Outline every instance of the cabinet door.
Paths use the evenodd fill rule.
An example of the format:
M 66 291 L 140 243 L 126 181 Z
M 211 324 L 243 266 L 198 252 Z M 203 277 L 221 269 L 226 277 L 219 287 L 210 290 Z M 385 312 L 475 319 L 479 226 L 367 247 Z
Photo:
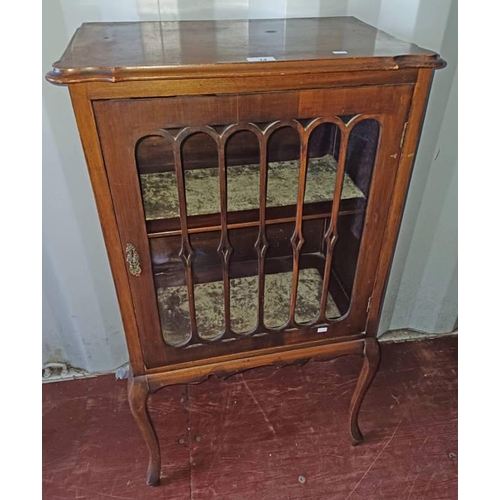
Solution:
M 278 92 L 258 94 L 107 100 L 93 103 L 124 254 L 128 262 L 130 287 L 146 366 L 150 368 L 212 357 L 363 334 L 400 153 L 400 140 L 408 112 L 413 86 L 404 85 Z

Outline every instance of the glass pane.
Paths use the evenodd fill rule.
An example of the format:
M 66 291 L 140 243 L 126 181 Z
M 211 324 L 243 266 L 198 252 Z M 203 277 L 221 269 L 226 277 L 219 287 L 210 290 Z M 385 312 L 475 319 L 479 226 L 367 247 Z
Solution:
M 179 216 L 179 207 L 177 187 L 175 177 L 172 144 L 169 140 L 162 136 L 149 136 L 140 140 L 136 147 L 136 158 L 141 187 L 146 220 L 155 220 Z
M 330 202 L 333 198 L 337 172 L 338 149 L 340 141 L 340 131 L 337 125 L 329 123 L 324 123 L 315 128 L 310 136 L 308 150 L 308 157 L 307 176 L 305 198 L 305 203 Z M 353 181 L 349 175 L 345 175 L 343 184 L 342 197 L 344 199 L 362 197 L 363 193 Z
M 151 238 L 150 243 L 151 254 L 161 327 L 164 340 L 169 346 L 180 346 L 185 344 L 191 339 L 191 329 L 188 298 L 185 277 L 184 265 L 179 256 L 181 242 L 180 237 Z
M 293 255 L 290 241 L 295 228 L 295 222 L 268 225 L 268 231 L 269 248 L 267 254 L 266 267 L 264 310 L 264 324 L 270 328 L 278 328 L 282 326 L 288 321 L 291 290 L 293 275 Z M 306 280 L 306 286 L 299 285 L 296 304 L 296 319 L 306 317 L 315 306 L 317 295 L 310 294 L 308 287 L 310 283 L 321 291 L 322 274 L 318 271 L 324 262 L 317 250 L 320 248 L 323 228 L 323 220 L 312 220 L 303 222 L 304 244 L 302 248 L 300 264 L 307 269 L 301 269 L 299 275 L 305 272 Z
M 221 215 L 217 141 L 206 133 L 196 133 L 187 137 L 181 145 L 181 158 L 185 184 L 187 223 L 192 254 L 191 265 L 195 311 L 192 319 L 190 314 L 185 262 L 179 255 L 182 241 L 178 192 L 173 154 L 172 141 L 160 135 L 148 136 L 137 142 L 136 157 L 150 246 L 152 267 L 163 338 L 169 346 L 181 347 L 193 342 L 191 324 L 196 320 L 199 338 L 209 341 L 219 340 L 228 328 L 237 335 L 259 333 L 259 287 L 258 264 L 260 169 L 260 147 L 257 135 L 252 131 L 237 131 L 225 144 L 228 214 L 227 245 L 221 245 Z M 300 325 L 316 322 L 320 314 L 325 271 L 329 269 L 325 314 L 329 320 L 344 316 L 349 310 L 353 289 L 371 180 L 379 136 L 379 123 L 369 118 L 359 122 L 350 132 L 334 234 L 328 235 L 339 166 L 341 136 L 347 132 L 333 123 L 320 124 L 309 136 L 306 181 L 304 189 L 302 232 L 294 322 Z M 266 236 L 268 245 L 263 264 L 265 277 L 263 305 L 263 320 L 265 328 L 276 329 L 288 324 L 293 276 L 293 249 L 299 242 L 291 242 L 296 226 L 295 220 L 299 190 L 300 133 L 292 127 L 285 126 L 273 131 L 267 142 Z M 225 325 L 224 271 L 223 254 L 228 255 L 230 325 Z M 334 242 L 330 261 L 328 246 L 333 237 Z M 220 125 L 215 128 L 221 133 L 227 125 Z
M 187 214 L 189 216 L 219 213 L 220 209 L 219 179 L 218 162 L 218 152 L 217 145 L 213 138 L 204 133 L 197 133 L 191 135 L 183 142 L 181 150 L 182 161 L 184 172 L 184 179 L 186 192 Z
M 220 336 L 224 327 L 224 303 L 221 260 L 217 250 L 220 240 L 220 231 L 215 231 L 199 234 L 192 234 L 190 238 L 193 251 L 193 258 L 192 262 L 197 329 L 201 339 L 212 340 Z
M 212 340 L 221 336 L 224 328 L 224 297 L 220 256 L 217 250 L 219 246 L 221 235 L 220 231 L 190 234 L 190 241 L 193 252 L 192 265 L 196 322 L 199 337 L 205 340 Z M 181 154 L 186 194 L 187 216 L 211 213 L 218 213 L 220 209 L 219 174 L 218 167 L 218 151 L 216 141 L 206 133 L 196 133 L 191 135 L 182 143 Z
M 300 139 L 299 133 L 294 129 L 290 127 L 282 127 L 275 131 L 268 139 L 267 151 L 268 167 L 267 190 L 267 208 L 291 205 L 296 205 L 299 179 Z
M 316 127 L 310 135 L 308 146 L 307 171 L 305 193 L 305 203 L 321 203 L 319 211 L 327 214 L 331 212 L 331 205 L 335 190 L 337 163 L 335 158 L 336 144 L 340 139 L 340 130 L 335 124 L 325 123 Z M 304 220 L 302 224 L 302 230 L 305 242 L 301 252 L 295 315 L 295 320 L 299 325 L 314 321 L 320 313 L 323 279 L 324 260 L 320 258 L 315 258 L 314 252 L 319 252 L 323 245 L 324 221 L 310 221 Z M 309 213 L 304 206 L 304 214 Z M 313 230 L 307 231 L 312 226 Z
M 346 178 L 350 179 L 360 193 L 357 197 L 350 213 L 344 213 L 340 212 L 337 225 L 338 237 L 333 250 L 332 267 L 330 282 L 331 299 L 335 302 L 338 309 L 338 314 L 327 313 L 327 317 L 331 319 L 346 314 L 350 305 L 364 224 L 366 206 L 368 201 L 370 187 L 379 139 L 380 129 L 378 122 L 373 119 L 366 119 L 357 123 L 350 133 L 347 148 L 344 183 L 342 190 L 346 191 L 347 187 Z
M 254 132 L 250 131 L 240 131 L 231 135 L 226 144 L 227 185 L 228 209 L 230 212 L 254 209 L 258 209 L 259 205 L 260 163 L 260 148 L 258 139 Z
M 254 244 L 257 239 L 258 231 L 257 227 L 229 230 L 229 237 L 233 250 L 230 266 L 230 297 L 231 329 L 238 334 L 243 334 L 252 331 L 256 328 L 258 321 L 258 264 Z
M 267 328 L 280 328 L 288 322 L 292 280 L 293 250 L 290 240 L 294 231 L 295 223 L 288 223 L 267 225 L 266 232 L 269 245 L 266 255 L 265 266 L 264 323 Z M 274 132 L 268 139 L 267 152 L 268 167 L 267 188 L 267 205 L 266 216 L 270 216 L 269 208 L 276 207 L 289 206 L 293 210 L 272 211 L 273 217 L 279 218 L 283 215 L 288 216 L 294 216 L 298 190 L 299 178 L 300 146 L 301 142 L 299 132 L 291 127 L 282 127 Z
M 230 306 L 231 328 L 235 333 L 242 334 L 249 333 L 257 327 L 258 319 L 258 269 L 257 256 L 254 245 L 258 235 L 258 228 L 251 227 L 241 229 L 229 230 L 229 238 L 233 251 L 229 268 L 230 272 Z M 243 130 L 233 134 L 226 143 L 227 186 L 228 208 L 230 212 L 255 209 L 259 208 L 260 166 L 260 147 L 258 139 L 254 132 Z M 258 218 L 257 214 L 254 219 Z

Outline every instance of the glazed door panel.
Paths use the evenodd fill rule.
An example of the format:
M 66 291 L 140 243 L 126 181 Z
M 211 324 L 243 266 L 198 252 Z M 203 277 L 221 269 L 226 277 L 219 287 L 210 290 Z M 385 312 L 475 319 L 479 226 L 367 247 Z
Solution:
M 281 92 L 260 94 L 93 101 L 93 105 L 123 248 L 129 267 L 129 285 L 134 304 L 145 362 L 148 368 L 284 345 L 298 344 L 333 337 L 359 334 L 364 328 L 399 157 L 399 142 L 407 117 L 413 86 L 409 85 Z

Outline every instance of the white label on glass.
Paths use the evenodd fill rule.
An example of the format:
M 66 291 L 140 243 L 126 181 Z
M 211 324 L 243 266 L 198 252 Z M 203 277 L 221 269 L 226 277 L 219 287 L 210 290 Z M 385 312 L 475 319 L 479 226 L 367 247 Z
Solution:
M 317 332 L 318 333 L 322 333 L 327 331 L 329 329 L 326 327 L 318 327 Z
M 337 55 L 348 54 L 348 51 L 342 50 L 338 50 L 336 51 L 332 51 L 332 53 Z
M 266 56 L 264 57 L 248 57 L 246 58 L 248 62 L 259 62 L 272 61 L 276 61 L 276 59 L 272 56 Z

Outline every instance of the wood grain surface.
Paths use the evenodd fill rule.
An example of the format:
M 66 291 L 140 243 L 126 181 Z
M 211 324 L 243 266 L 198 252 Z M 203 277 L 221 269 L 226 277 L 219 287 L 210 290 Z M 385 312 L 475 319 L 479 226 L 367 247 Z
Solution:
M 216 76 L 227 71 L 230 64 L 234 72 L 232 76 L 258 74 L 279 74 L 283 72 L 306 73 L 313 67 L 315 71 L 370 70 L 374 69 L 391 70 L 410 67 L 440 67 L 443 63 L 437 54 L 391 36 L 352 17 L 206 21 L 97 23 L 85 23 L 78 29 L 61 59 L 54 63 L 52 71 L 47 74 L 48 81 L 61 84 L 96 81 L 114 82 L 172 78 L 183 76 Z M 312 61 L 312 65 L 303 64 Z
M 360 423 L 365 435 L 365 443 L 352 448 L 347 431 L 349 400 L 354 390 L 362 361 L 359 357 L 346 357 L 327 362 L 313 362 L 300 366 L 254 369 L 225 380 L 211 379 L 201 385 L 168 387 L 151 396 L 150 411 L 158 433 L 163 456 L 162 479 L 159 488 L 146 487 L 144 474 L 147 452 L 128 406 L 125 381 L 117 381 L 111 376 L 43 385 L 43 499 L 107 500 L 111 499 L 228 500 L 300 499 L 329 500 L 455 499 L 457 495 L 457 337 L 447 337 L 430 341 L 383 344 L 381 368 L 361 408 Z

